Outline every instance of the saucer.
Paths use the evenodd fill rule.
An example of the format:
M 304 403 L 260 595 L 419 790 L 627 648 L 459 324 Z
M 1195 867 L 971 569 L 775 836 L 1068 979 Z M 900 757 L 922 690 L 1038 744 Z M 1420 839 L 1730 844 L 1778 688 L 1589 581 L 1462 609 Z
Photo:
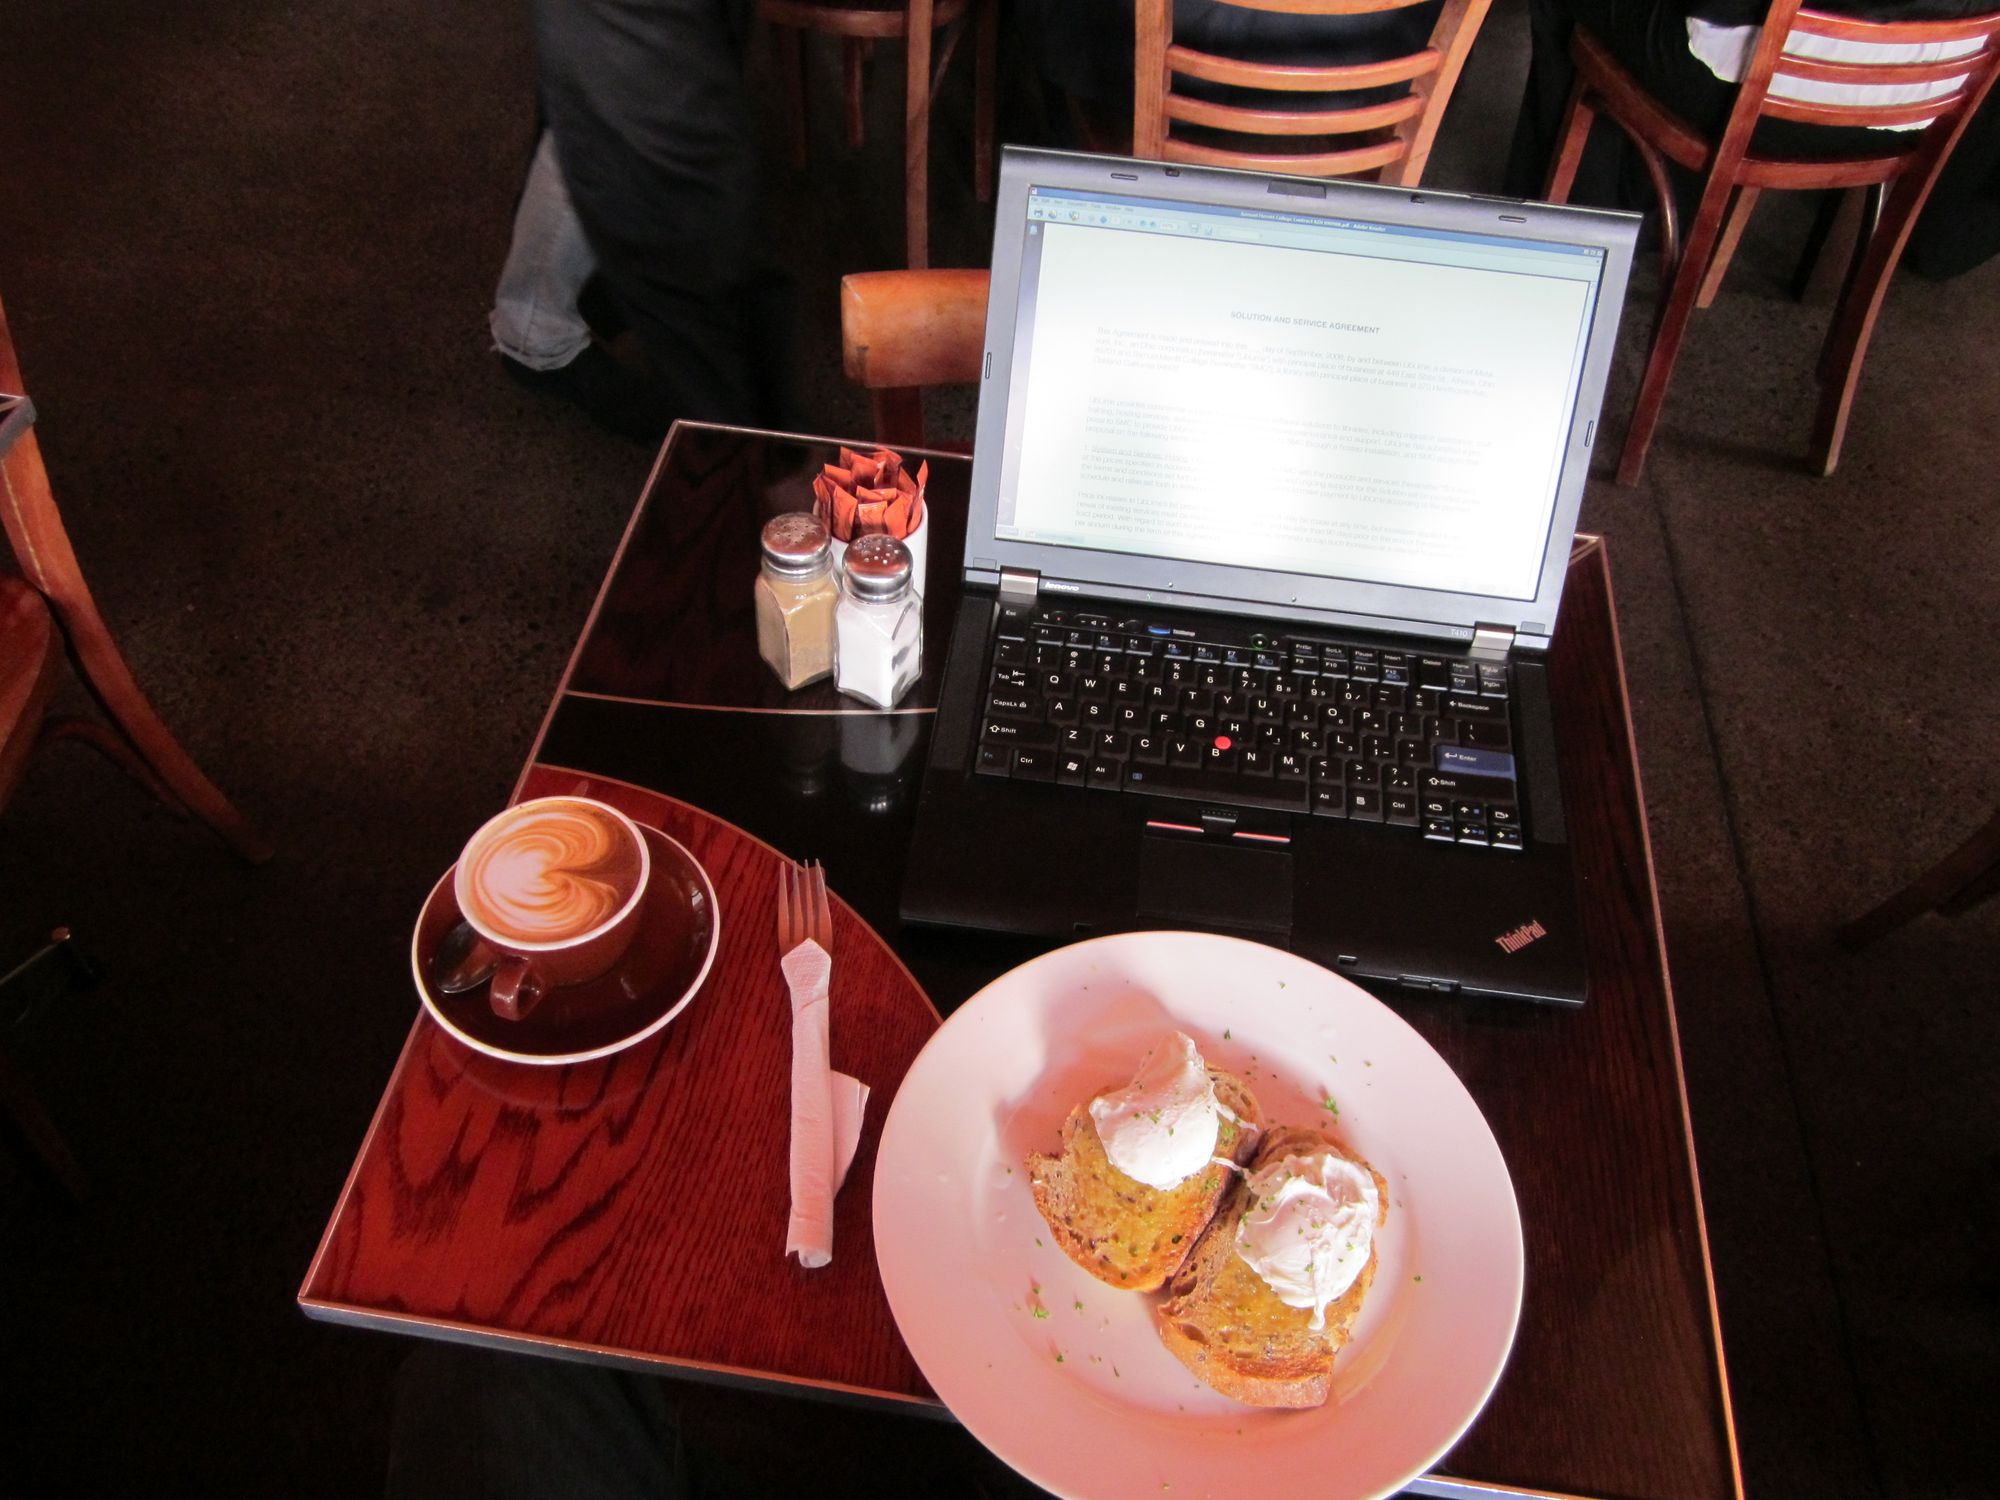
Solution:
M 472 1049 L 506 1061 L 539 1065 L 578 1063 L 610 1055 L 650 1037 L 670 1022 L 693 998 L 709 972 L 719 941 L 719 914 L 713 886 L 703 868 L 683 846 L 659 830 L 640 824 L 651 854 L 651 871 L 639 929 L 623 959 L 606 974 L 588 983 L 553 989 L 525 1019 L 508 1022 L 493 1013 L 486 984 L 455 995 L 443 994 L 430 982 L 429 962 L 441 940 L 462 918 L 452 889 L 455 866 L 444 873 L 425 902 L 412 939 L 411 958 L 416 988 L 426 1010 L 441 1027 Z

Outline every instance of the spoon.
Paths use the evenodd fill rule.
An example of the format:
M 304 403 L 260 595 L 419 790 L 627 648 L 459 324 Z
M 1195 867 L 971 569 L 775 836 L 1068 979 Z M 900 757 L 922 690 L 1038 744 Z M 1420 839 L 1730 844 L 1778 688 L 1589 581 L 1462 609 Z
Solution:
M 430 963 L 431 982 L 442 994 L 455 995 L 473 989 L 488 982 L 498 965 L 500 954 L 462 918 L 448 931 L 435 950 Z

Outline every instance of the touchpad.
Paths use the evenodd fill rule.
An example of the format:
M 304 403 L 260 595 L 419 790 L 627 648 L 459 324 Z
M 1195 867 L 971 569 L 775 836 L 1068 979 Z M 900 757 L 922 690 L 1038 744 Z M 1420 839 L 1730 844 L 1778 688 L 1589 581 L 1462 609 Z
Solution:
M 1289 934 L 1293 922 L 1292 859 L 1289 851 L 1251 847 L 1215 839 L 1148 835 L 1143 837 L 1137 907 L 1139 916 L 1175 925 L 1192 923 Z

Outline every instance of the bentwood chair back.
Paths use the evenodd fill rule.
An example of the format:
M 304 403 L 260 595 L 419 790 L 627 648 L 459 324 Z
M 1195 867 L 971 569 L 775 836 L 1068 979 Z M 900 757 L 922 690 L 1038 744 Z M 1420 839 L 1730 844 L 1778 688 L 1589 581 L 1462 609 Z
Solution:
M 4 801 L 31 750 L 56 738 L 78 738 L 100 750 L 173 808 L 202 818 L 249 862 L 269 859 L 272 847 L 199 769 L 143 695 L 85 583 L 44 469 L 36 432 L 19 419 L 27 412 L 23 402 L 10 422 L 0 412 L 0 517 L 17 572 L 0 571 L 0 777 L 0 801 Z M 56 663 L 64 646 L 81 679 L 104 711 L 109 724 L 75 715 L 44 720 Z M 26 394 L 4 307 L 0 304 L 0 394 Z
M 1577 26 L 1570 49 L 1578 74 L 1545 195 L 1566 202 L 1592 123 L 1601 111 L 1635 142 L 1659 196 L 1669 279 L 1618 471 L 1619 483 L 1636 484 L 1659 420 L 1671 374 L 1693 310 L 1712 298 L 1757 197 L 1765 189 L 1872 189 L 1880 202 L 1836 310 L 1817 366 L 1821 390 L 1810 461 L 1823 475 L 1834 472 L 1869 339 L 1893 270 L 1932 186 L 2000 69 L 2000 12 L 1947 22 L 1872 23 L 1800 8 L 1799 0 L 1778 0 L 1771 6 L 1720 138 L 1705 137 L 1653 98 L 1583 25 Z M 1873 127 L 1880 145 L 1826 158 L 1772 155 L 1756 148 L 1755 132 L 1764 119 L 1826 127 Z M 1703 175 L 1696 215 L 1679 249 L 1673 198 L 1663 158 Z M 1841 86 L 1848 97 L 1828 98 L 1828 85 Z
M 1221 56 L 1174 42 L 1172 0 L 1137 0 L 1133 154 L 1141 158 L 1320 176 L 1372 175 L 1381 182 L 1407 186 L 1420 183 L 1442 117 L 1491 0 L 1445 0 L 1425 45 L 1414 52 L 1376 61 L 1343 65 L 1291 65 Z M 1313 16 L 1353 16 L 1408 9 L 1428 0 L 1222 0 L 1239 9 Z M 1407 92 L 1382 102 L 1350 104 L 1313 100 L 1292 108 L 1263 102 L 1222 102 L 1203 84 L 1288 94 L 1326 95 L 1407 86 Z
M 807 31 L 838 36 L 842 41 L 845 138 L 851 150 L 863 145 L 862 72 L 870 48 L 876 40 L 902 38 L 905 42 L 904 207 L 908 266 L 922 269 L 929 264 L 929 144 L 932 101 L 966 28 L 975 31 L 974 180 L 979 202 L 989 201 L 992 192 L 998 45 L 999 0 L 758 0 L 758 15 L 773 31 L 794 143 L 795 165 L 805 167 L 807 147 L 806 103 L 808 70 L 801 39 Z
M 897 447 L 926 445 L 922 392 L 925 387 L 975 383 L 980 375 L 990 274 L 983 270 L 925 270 L 849 274 L 842 280 L 841 311 L 844 368 L 849 378 L 870 392 L 877 439 Z

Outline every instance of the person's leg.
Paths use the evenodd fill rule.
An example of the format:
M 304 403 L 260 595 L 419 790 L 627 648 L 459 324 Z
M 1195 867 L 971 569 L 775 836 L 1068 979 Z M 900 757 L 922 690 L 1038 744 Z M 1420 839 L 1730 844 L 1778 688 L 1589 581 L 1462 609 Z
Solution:
M 557 1495 L 577 1500 L 693 1500 L 681 1460 L 678 1418 L 658 1380 L 578 1364 L 445 1344 L 424 1344 L 407 1358 L 395 1377 L 390 1453 L 384 1493 L 387 1500 L 540 1500 Z
M 790 419 L 790 287 L 769 260 L 760 223 L 755 142 L 741 70 L 749 0 L 533 0 L 540 96 L 576 212 L 598 261 L 601 276 L 679 414 L 705 419 L 780 425 Z
M 508 255 L 499 280 L 489 323 L 497 352 L 530 370 L 547 371 L 569 364 L 590 342 L 591 330 L 579 310 L 579 298 L 597 263 L 572 207 L 549 131 L 543 130 L 517 207 Z

